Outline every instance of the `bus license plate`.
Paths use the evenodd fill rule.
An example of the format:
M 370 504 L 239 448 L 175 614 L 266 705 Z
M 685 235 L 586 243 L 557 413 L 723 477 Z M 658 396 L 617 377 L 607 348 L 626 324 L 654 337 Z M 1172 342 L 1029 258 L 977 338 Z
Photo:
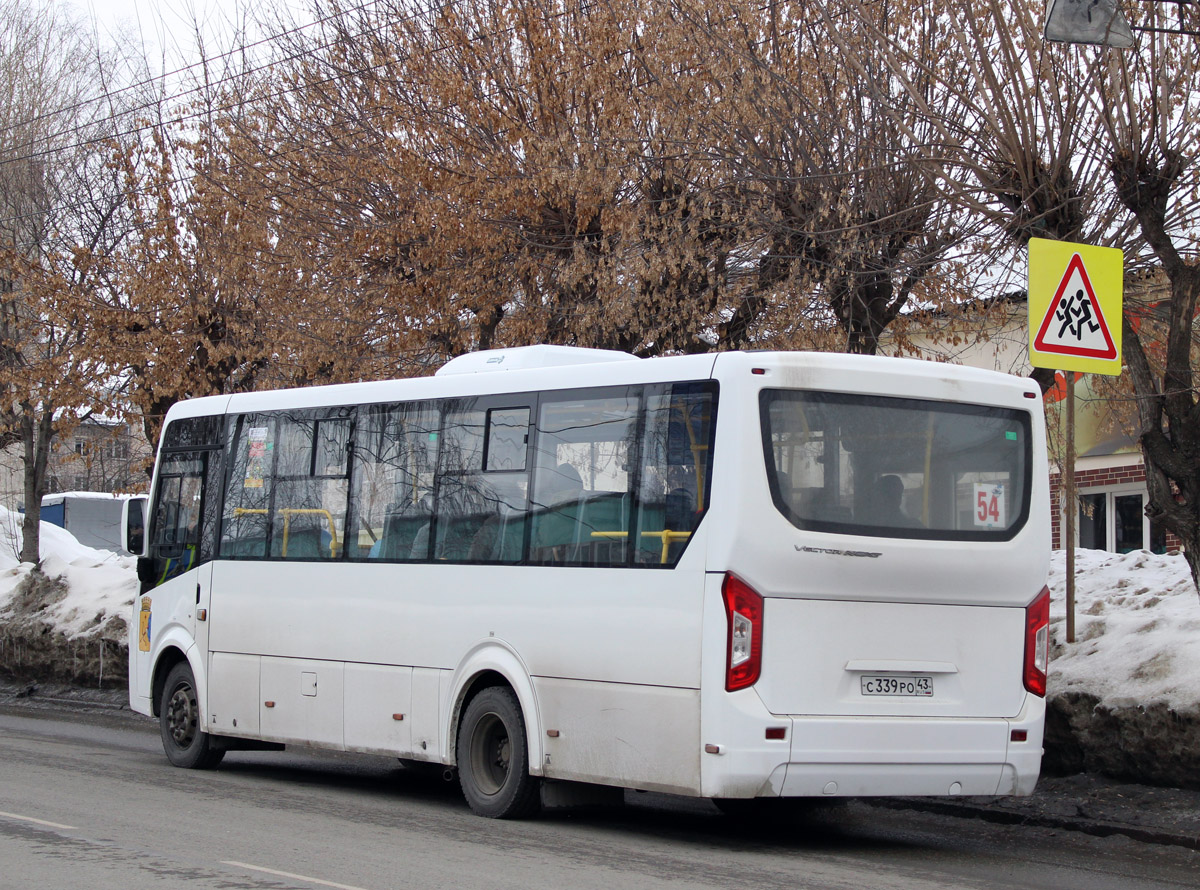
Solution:
M 863 675 L 861 679 L 861 694 L 866 695 L 903 696 L 933 696 L 933 690 L 932 677 L 917 675 Z

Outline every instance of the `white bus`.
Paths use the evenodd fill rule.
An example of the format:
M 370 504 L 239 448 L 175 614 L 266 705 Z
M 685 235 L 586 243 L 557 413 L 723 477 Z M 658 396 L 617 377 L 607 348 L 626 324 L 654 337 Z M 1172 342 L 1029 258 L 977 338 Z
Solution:
M 296 744 L 428 762 L 456 770 L 470 808 L 493 818 L 526 815 L 555 787 L 652 790 L 724 800 L 882 795 L 1031 794 L 1040 769 L 1047 661 L 1049 530 L 1048 473 L 1040 392 L 1030 380 L 946 364 L 844 355 L 766 352 L 641 359 L 620 353 L 541 346 L 470 354 L 451 361 L 432 377 L 203 398 L 174 405 L 162 431 L 130 636 L 130 699 L 134 710 L 158 716 L 167 757 L 179 767 L 215 767 L 226 750 Z

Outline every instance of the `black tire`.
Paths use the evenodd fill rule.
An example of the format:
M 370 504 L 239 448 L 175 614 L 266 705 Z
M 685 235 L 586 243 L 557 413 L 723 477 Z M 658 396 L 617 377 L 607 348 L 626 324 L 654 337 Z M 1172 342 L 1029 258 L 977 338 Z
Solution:
M 163 689 L 159 712 L 161 735 L 165 752 L 170 762 L 177 767 L 192 769 L 210 769 L 216 767 L 224 757 L 225 749 L 214 747 L 212 737 L 202 730 L 194 676 L 187 662 L 181 662 L 173 667 L 168 674 Z
M 531 815 L 540 808 L 540 783 L 529 774 L 527 736 L 519 703 L 509 687 L 486 687 L 469 701 L 459 726 L 456 753 L 460 786 L 469 805 L 476 814 L 491 818 L 519 818 Z

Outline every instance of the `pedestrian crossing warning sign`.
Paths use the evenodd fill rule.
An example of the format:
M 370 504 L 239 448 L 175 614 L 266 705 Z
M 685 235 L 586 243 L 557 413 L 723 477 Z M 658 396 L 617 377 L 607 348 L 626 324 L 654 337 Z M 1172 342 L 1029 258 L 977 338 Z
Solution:
M 1117 375 L 1121 370 L 1121 336 L 1123 257 L 1121 250 L 1036 238 L 1029 241 L 1029 300 L 1030 361 L 1033 366 L 1062 370 Z

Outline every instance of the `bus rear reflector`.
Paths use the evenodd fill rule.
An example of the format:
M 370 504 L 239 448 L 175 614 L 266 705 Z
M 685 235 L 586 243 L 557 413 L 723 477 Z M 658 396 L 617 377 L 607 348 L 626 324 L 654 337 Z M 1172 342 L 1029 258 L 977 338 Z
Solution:
M 725 687 L 727 691 L 734 691 L 752 686 L 760 677 L 762 658 L 763 617 L 763 598 L 745 583 L 731 573 L 727 573 L 724 578 L 722 591 L 727 617 L 727 666 Z
M 1050 594 L 1048 587 L 1044 587 L 1037 597 L 1026 609 L 1026 627 L 1023 680 L 1025 688 L 1033 694 L 1044 697 L 1047 690 L 1048 653 Z

